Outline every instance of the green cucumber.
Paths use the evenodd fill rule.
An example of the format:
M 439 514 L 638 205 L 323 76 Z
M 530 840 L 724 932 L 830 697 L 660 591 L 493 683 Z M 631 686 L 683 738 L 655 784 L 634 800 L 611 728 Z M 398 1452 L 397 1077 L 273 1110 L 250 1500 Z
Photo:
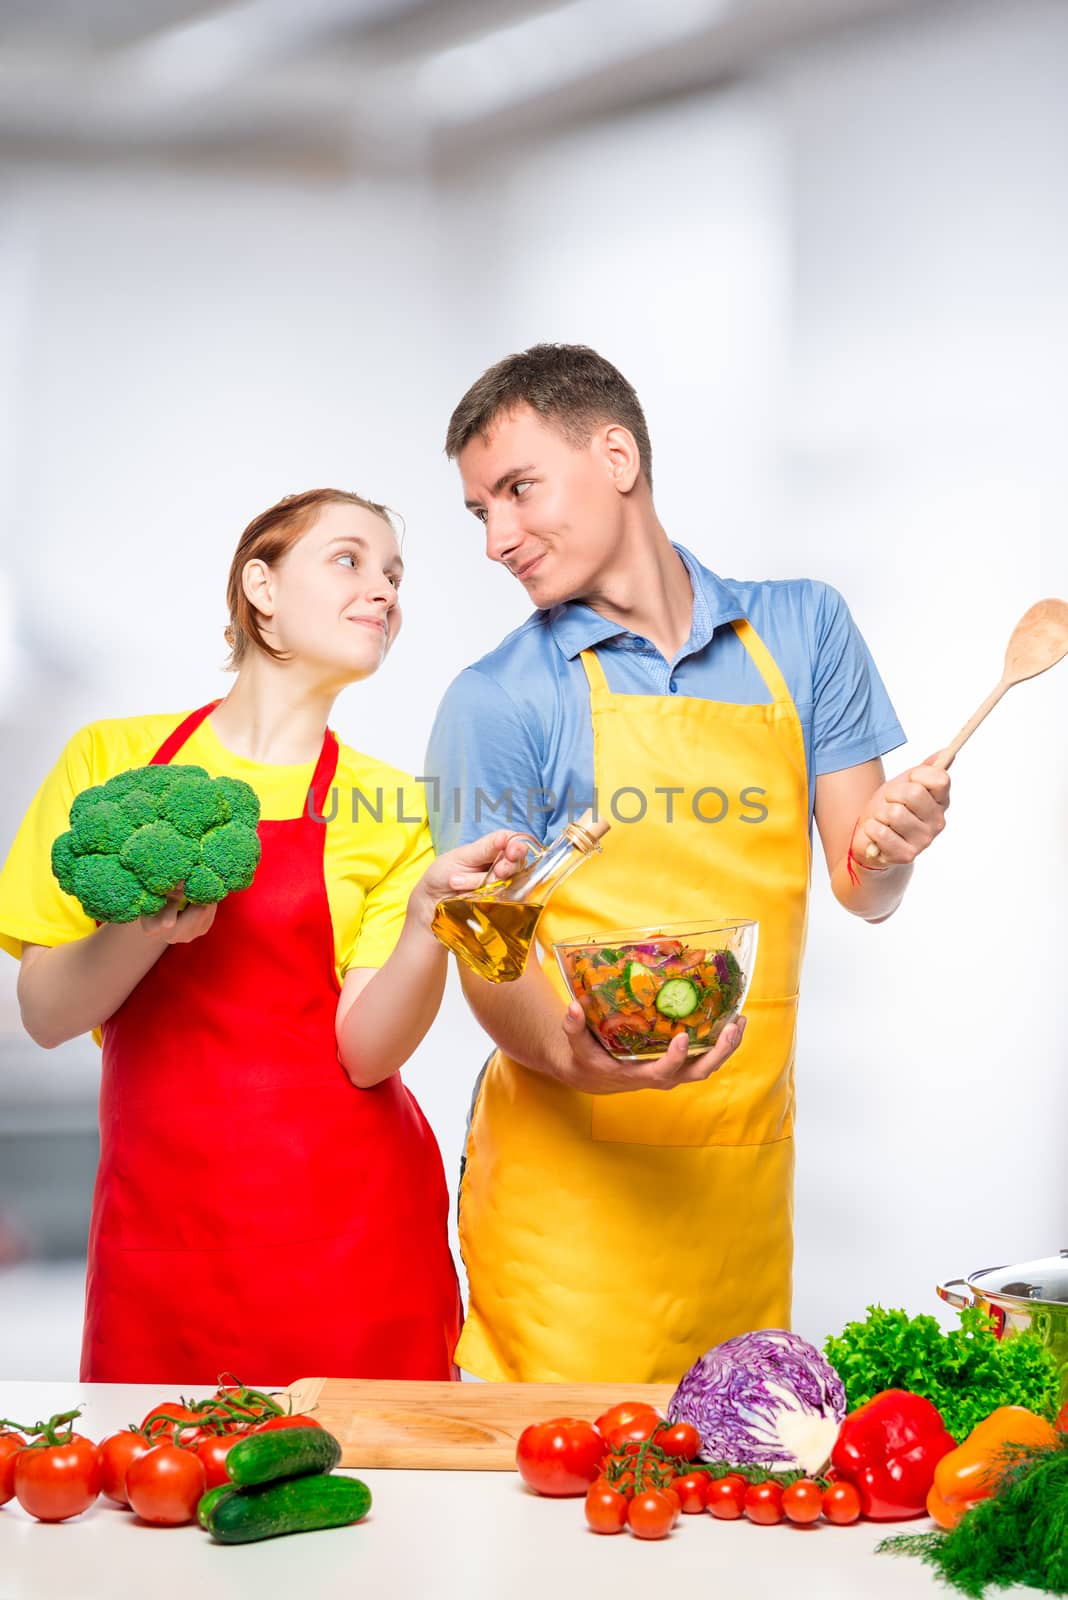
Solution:
M 660 990 L 656 999 L 656 1009 L 664 1015 L 673 1019 L 681 1019 L 691 1014 L 697 1007 L 699 1000 L 699 992 L 697 986 L 688 979 L 671 979 L 666 982 Z
M 254 1541 L 282 1535 L 348 1525 L 363 1520 L 371 1506 L 371 1491 L 362 1480 L 341 1476 L 317 1474 L 305 1476 L 225 1495 L 215 1502 L 207 1518 L 208 1531 L 217 1542 L 231 1544 Z
M 197 1519 L 201 1527 L 210 1531 L 210 1520 L 215 1507 L 223 1497 L 237 1492 L 235 1486 L 231 1483 L 224 1483 L 209 1490 L 201 1497 L 197 1509 Z
M 636 960 L 629 960 L 625 966 L 623 980 L 630 998 L 643 1007 L 651 1003 L 656 993 L 656 980 L 648 967 Z
M 226 1457 L 226 1469 L 233 1483 L 240 1487 L 259 1485 L 278 1479 L 328 1472 L 341 1461 L 341 1446 L 334 1436 L 322 1428 L 292 1427 L 249 1434 L 230 1449 Z

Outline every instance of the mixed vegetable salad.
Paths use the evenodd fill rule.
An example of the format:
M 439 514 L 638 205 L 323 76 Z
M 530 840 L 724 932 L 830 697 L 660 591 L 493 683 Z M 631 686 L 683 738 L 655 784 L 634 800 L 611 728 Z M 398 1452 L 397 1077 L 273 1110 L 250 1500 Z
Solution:
M 732 949 L 689 948 L 681 939 L 664 937 L 611 947 L 592 944 L 558 948 L 558 956 L 572 992 L 597 1039 L 609 1053 L 621 1060 L 660 1056 L 678 1032 L 686 1032 L 691 1054 L 712 1048 L 726 1023 L 737 1013 L 748 981 Z

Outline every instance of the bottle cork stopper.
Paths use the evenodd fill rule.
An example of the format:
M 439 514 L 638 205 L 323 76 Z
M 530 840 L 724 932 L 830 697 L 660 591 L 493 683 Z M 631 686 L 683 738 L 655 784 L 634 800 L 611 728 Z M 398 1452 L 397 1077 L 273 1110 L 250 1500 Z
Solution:
M 578 827 L 582 828 L 595 841 L 600 839 L 610 829 L 611 825 L 606 819 L 595 819 L 592 808 L 588 808 L 576 821 Z

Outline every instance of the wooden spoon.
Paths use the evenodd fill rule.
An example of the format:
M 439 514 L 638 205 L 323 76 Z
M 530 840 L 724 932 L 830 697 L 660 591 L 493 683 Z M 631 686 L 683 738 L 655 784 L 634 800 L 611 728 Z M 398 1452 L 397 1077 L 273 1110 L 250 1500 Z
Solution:
M 1018 622 L 1008 642 L 1002 677 L 991 693 L 945 749 L 932 759 L 931 765 L 948 770 L 959 751 L 1009 688 L 1050 668 L 1068 654 L 1068 602 L 1058 599 L 1045 599 L 1032 606 Z M 879 846 L 869 841 L 865 854 L 868 861 L 880 857 Z

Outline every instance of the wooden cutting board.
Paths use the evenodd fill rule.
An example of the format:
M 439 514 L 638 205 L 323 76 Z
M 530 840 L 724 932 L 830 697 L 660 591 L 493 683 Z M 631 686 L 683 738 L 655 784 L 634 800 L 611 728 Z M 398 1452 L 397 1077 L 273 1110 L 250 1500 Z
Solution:
M 620 1400 L 645 1400 L 665 1412 L 674 1388 L 668 1385 L 465 1383 L 305 1378 L 288 1389 L 293 1411 L 309 1412 L 341 1442 L 343 1467 L 460 1470 L 514 1470 L 516 1442 L 522 1429 L 532 1422 L 570 1415 L 591 1420 Z

